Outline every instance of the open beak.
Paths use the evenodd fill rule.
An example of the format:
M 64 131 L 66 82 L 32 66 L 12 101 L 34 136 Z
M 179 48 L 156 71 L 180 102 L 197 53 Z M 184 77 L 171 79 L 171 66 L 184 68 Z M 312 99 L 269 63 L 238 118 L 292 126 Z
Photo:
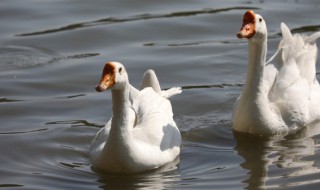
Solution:
M 115 66 L 114 66 L 111 61 L 110 63 L 106 63 L 105 67 L 104 67 L 101 79 L 99 83 L 95 88 L 97 92 L 102 92 L 114 86 L 116 82 L 115 81 Z
M 242 28 L 240 30 L 237 34 L 237 36 L 239 39 L 244 38 L 250 39 L 251 38 L 256 34 L 255 19 L 255 14 L 252 10 L 248 10 L 244 15 L 243 17 L 243 21 Z

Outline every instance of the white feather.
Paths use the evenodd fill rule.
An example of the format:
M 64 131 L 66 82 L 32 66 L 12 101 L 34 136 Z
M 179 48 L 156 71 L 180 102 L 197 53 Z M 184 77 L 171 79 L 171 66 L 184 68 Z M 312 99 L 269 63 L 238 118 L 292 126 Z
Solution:
M 113 104 L 113 116 L 104 127 L 97 134 L 93 140 L 90 150 L 90 158 L 92 165 L 96 168 L 111 172 L 124 173 L 132 173 L 145 171 L 157 168 L 174 161 L 178 156 L 180 152 L 181 140 L 181 136 L 178 128 L 173 118 L 172 108 L 169 100 L 161 96 L 161 91 L 155 92 L 154 87 L 161 89 L 155 74 L 153 71 L 148 71 L 144 78 L 144 85 L 142 90 L 140 91 L 131 86 L 127 80 L 124 81 L 123 89 L 112 90 Z M 147 86 L 151 84 L 152 88 Z
M 280 42 L 277 51 L 267 63 L 265 61 L 267 42 L 266 37 L 267 35 L 265 26 L 257 26 L 259 35 L 253 37 L 253 40 L 249 39 L 249 66 L 246 84 L 241 95 L 236 102 L 234 107 L 233 122 L 233 128 L 238 131 L 259 134 L 268 134 L 291 133 L 320 119 L 320 89 L 319 84 L 316 78 L 316 73 L 317 47 L 314 41 L 320 37 L 320 32 L 314 34 L 310 36 L 303 36 L 299 34 L 292 35 L 289 28 L 283 23 L 281 23 L 281 30 L 283 38 Z M 256 23 L 263 25 L 266 23 Z M 260 18 L 260 15 L 255 16 Z M 255 82 L 249 81 L 254 80 Z

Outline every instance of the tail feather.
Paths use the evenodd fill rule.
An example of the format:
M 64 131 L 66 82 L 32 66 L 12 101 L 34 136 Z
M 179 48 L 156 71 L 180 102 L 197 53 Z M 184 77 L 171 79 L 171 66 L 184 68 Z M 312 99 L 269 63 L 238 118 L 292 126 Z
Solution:
M 293 42 L 293 37 L 290 30 L 285 23 L 282 22 L 281 25 L 281 30 L 283 38 L 285 44 L 292 44 Z
M 141 90 L 148 87 L 152 87 L 154 91 L 160 94 L 161 93 L 161 89 L 160 84 L 157 77 L 155 73 L 152 69 L 148 69 L 150 70 L 147 70 L 144 74 L 141 86 L 140 88 Z
M 167 90 L 161 90 L 160 84 L 157 77 L 155 73 L 152 69 L 148 69 L 144 74 L 142 83 L 140 88 L 141 90 L 148 87 L 152 87 L 155 92 L 156 92 L 165 98 L 169 98 L 173 96 L 181 93 L 182 91 L 181 87 L 174 87 Z
M 281 23 L 281 30 L 283 38 L 282 42 L 280 42 L 279 48 L 282 49 L 282 57 L 281 61 L 284 65 L 288 65 L 293 64 L 290 68 L 296 67 L 298 69 L 298 73 L 299 77 L 305 78 L 309 83 L 313 83 L 315 76 L 315 71 L 316 73 L 315 67 L 317 56 L 317 47 L 315 42 L 320 36 L 320 32 L 315 33 L 309 36 L 298 34 L 292 35 L 289 28 L 283 23 Z
M 320 36 L 320 32 L 317 32 L 309 36 L 304 39 L 305 43 L 307 43 L 314 44 L 316 41 Z
M 171 89 L 161 91 L 161 96 L 166 97 L 164 98 L 169 98 L 173 96 L 181 93 L 182 92 L 182 88 L 180 87 L 174 87 L 170 88 Z

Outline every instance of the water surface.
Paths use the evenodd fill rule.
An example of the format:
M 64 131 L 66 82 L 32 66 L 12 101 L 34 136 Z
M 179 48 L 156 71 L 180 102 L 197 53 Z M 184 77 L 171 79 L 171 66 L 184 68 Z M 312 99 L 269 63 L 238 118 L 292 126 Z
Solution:
M 169 1 L 141 0 L 94 0 L 90 1 L 80 0 L 49 0 L 45 1 L 29 0 L 24 1 L 12 0 L 2 0 L 0 8 L 0 107 L 1 122 L 0 129 L 0 189 L 229 189 L 319 189 L 320 183 L 319 173 L 320 136 L 316 125 L 295 135 L 279 138 L 264 138 L 233 133 L 231 126 L 231 116 L 233 103 L 240 93 L 245 80 L 247 60 L 247 42 L 236 39 L 235 35 L 241 26 L 242 16 L 248 8 L 264 16 L 268 26 L 269 40 L 269 57 L 274 52 L 280 39 L 280 22 L 285 22 L 293 31 L 308 34 L 320 30 L 320 2 L 316 0 L 247 1 L 173 0 Z M 94 87 L 98 81 L 104 63 L 111 60 L 120 61 L 126 66 L 132 85 L 139 87 L 144 70 L 152 68 L 158 75 L 163 88 L 181 85 L 184 89 L 182 94 L 171 99 L 175 118 L 183 137 L 183 144 L 179 164 L 158 170 L 134 175 L 121 175 L 96 172 L 91 169 L 88 154 L 90 143 L 96 133 L 111 116 L 111 93 L 96 93 Z

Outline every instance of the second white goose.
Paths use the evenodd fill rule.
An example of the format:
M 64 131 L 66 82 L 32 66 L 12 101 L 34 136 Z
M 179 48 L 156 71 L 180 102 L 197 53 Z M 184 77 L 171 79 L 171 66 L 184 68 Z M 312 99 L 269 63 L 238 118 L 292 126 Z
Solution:
M 305 36 L 298 34 L 292 35 L 287 26 L 282 22 L 281 29 L 283 38 L 280 43 L 278 50 L 267 63 L 266 61 L 267 45 L 267 28 L 264 19 L 259 15 L 250 10 L 244 13 L 242 29 L 237 33 L 238 38 L 247 38 L 249 47 L 247 76 L 245 85 L 240 96 L 235 103 L 233 115 L 233 129 L 237 131 L 255 134 L 270 135 L 284 133 L 291 133 L 314 122 L 320 120 L 320 87 L 316 77 L 316 63 L 318 51 L 314 40 L 320 37 L 320 31 L 310 36 Z

